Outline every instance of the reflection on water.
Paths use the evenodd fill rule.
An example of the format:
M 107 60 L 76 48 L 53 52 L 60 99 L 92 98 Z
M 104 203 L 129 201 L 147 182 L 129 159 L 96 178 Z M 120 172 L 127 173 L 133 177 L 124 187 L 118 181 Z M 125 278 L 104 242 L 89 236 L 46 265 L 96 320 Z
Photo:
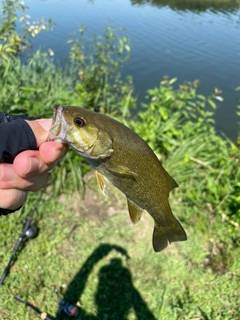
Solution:
M 144 5 L 148 4 L 152 6 L 155 6 L 160 8 L 164 6 L 167 6 L 174 10 L 188 11 L 192 11 L 198 13 L 208 10 L 210 10 L 214 13 L 223 12 L 233 12 L 238 10 L 240 6 L 239 0 L 185 0 L 131 0 L 132 5 Z

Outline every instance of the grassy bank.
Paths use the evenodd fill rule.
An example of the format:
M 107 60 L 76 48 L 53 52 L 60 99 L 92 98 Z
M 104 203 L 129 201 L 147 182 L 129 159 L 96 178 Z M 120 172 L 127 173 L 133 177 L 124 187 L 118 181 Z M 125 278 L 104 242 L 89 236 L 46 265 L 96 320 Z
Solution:
M 135 227 L 130 222 L 124 197 L 114 188 L 110 190 L 109 198 L 105 198 L 99 193 L 93 173 L 88 165 L 76 154 L 70 151 L 53 172 L 51 181 L 38 206 L 33 220 L 38 229 L 37 237 L 25 243 L 0 290 L 0 318 L 4 320 L 17 319 L 36 319 L 37 315 L 29 308 L 14 301 L 13 295 L 17 294 L 54 317 L 58 311 L 58 300 L 53 290 L 56 286 L 66 301 L 80 302 L 82 311 L 78 319 L 132 319 L 177 319 L 240 319 L 239 295 L 240 271 L 239 253 L 240 195 L 239 145 L 216 134 L 213 117 L 217 102 L 223 98 L 217 92 L 207 97 L 198 93 L 198 81 L 176 85 L 177 79 L 163 78 L 158 87 L 148 90 L 148 100 L 138 118 L 133 120 L 131 113 L 137 106 L 131 79 L 121 79 L 120 68 L 128 58 L 130 48 L 128 39 L 108 27 L 101 37 L 94 40 L 89 53 L 82 28 L 78 39 L 72 42 L 69 62 L 64 69 L 56 66 L 48 53 L 37 52 L 23 63 L 19 55 L 26 54 L 26 41 L 30 41 L 31 33 L 16 38 L 16 18 L 13 2 L 5 1 L 7 9 L 0 34 L 2 43 L 0 58 L 0 109 L 14 113 L 24 113 L 40 117 L 51 116 L 53 104 L 80 105 L 111 115 L 128 125 L 149 143 L 165 167 L 180 185 L 171 195 L 170 200 L 174 214 L 182 223 L 188 235 L 188 241 L 171 245 L 158 255 L 153 251 L 151 243 L 153 223 L 147 212 Z M 27 218 L 39 195 L 30 194 L 29 200 L 20 211 L 0 219 L 0 274 L 5 267 L 22 228 L 21 221 Z
M 151 245 L 152 223 L 151 218 L 146 214 L 138 225 L 134 226 L 130 223 L 124 199 L 116 191 L 111 192 L 108 200 L 103 199 L 96 189 L 95 181 L 88 180 L 88 188 L 83 201 L 75 193 L 71 198 L 51 199 L 45 193 L 44 200 L 40 204 L 34 220 L 39 229 L 38 237 L 28 242 L 18 258 L 1 289 L 0 310 L 1 319 L 36 319 L 36 314 L 28 308 L 13 301 L 13 294 L 18 294 L 54 317 L 58 310 L 58 303 L 53 288 L 58 287 L 67 301 L 80 301 L 83 315 L 78 319 L 229 319 L 239 319 L 239 246 L 221 243 L 217 234 L 225 228 L 213 221 L 213 217 L 205 211 L 191 212 L 195 216 L 195 223 L 183 223 L 188 235 L 188 242 L 173 244 L 160 254 L 154 253 Z M 6 264 L 17 237 L 21 230 L 21 225 L 16 221 L 23 219 L 23 214 L 17 213 L 1 221 L 1 266 Z M 179 217 L 184 213 L 178 199 L 172 199 L 175 214 Z M 29 202 L 25 210 L 31 206 Z

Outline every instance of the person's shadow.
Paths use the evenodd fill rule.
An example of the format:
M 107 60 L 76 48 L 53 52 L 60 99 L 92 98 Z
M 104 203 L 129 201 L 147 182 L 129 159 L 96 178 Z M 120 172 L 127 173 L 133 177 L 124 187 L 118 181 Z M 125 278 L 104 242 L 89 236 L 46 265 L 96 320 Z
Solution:
M 94 297 L 97 310 L 97 315 L 89 314 L 84 310 L 84 306 L 81 307 L 79 316 L 75 319 L 88 320 L 127 320 L 130 310 L 134 310 L 137 319 L 140 320 L 157 320 L 156 319 L 149 309 L 146 303 L 142 298 L 140 294 L 133 284 L 131 274 L 128 268 L 124 267 L 120 258 L 112 258 L 109 263 L 100 269 L 98 274 L 99 280 L 96 292 Z M 85 288 L 87 280 L 95 264 L 107 255 L 111 250 L 115 250 L 119 252 L 128 259 L 130 259 L 125 249 L 117 245 L 103 244 L 94 250 L 94 251 L 85 262 L 79 271 L 70 283 L 64 295 L 63 300 L 78 302 Z M 62 316 L 61 319 L 67 319 Z

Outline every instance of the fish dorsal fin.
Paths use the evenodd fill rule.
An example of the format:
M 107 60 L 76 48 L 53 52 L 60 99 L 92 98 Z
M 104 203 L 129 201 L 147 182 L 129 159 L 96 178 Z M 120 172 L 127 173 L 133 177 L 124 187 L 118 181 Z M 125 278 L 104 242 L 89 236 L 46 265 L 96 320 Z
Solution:
M 111 164 L 109 161 L 107 165 L 108 166 L 106 166 L 108 170 L 114 174 L 118 174 L 119 175 L 131 177 L 131 178 L 136 179 L 138 175 L 138 174 L 133 171 L 129 168 L 121 164 L 114 162 L 114 164 Z
M 133 202 L 127 198 L 128 208 L 130 217 L 132 222 L 135 224 L 141 219 L 142 213 L 144 210 L 137 205 Z
M 107 187 L 107 181 L 108 181 L 105 177 L 104 175 L 103 175 L 99 172 L 95 170 L 95 173 L 98 184 L 104 196 L 108 196 Z

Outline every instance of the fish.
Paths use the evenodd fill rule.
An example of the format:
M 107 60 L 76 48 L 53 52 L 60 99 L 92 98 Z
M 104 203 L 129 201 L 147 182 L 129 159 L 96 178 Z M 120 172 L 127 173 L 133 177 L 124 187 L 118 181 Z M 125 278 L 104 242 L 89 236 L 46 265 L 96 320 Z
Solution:
M 154 220 L 154 227 L 152 239 L 153 248 L 155 252 L 161 251 L 168 246 L 169 243 L 187 240 L 187 236 L 179 221 L 174 217 L 168 200 L 170 191 L 179 186 L 176 182 L 163 167 L 161 163 L 153 151 L 145 141 L 135 132 L 120 122 L 106 115 L 80 107 L 55 105 L 54 108 L 53 118 L 48 140 L 55 141 L 68 144 L 72 149 L 86 160 L 95 170 L 98 184 L 103 194 L 107 196 L 107 187 L 109 182 L 120 190 L 126 197 L 131 221 L 135 224 L 140 220 L 144 210 L 148 212 Z

